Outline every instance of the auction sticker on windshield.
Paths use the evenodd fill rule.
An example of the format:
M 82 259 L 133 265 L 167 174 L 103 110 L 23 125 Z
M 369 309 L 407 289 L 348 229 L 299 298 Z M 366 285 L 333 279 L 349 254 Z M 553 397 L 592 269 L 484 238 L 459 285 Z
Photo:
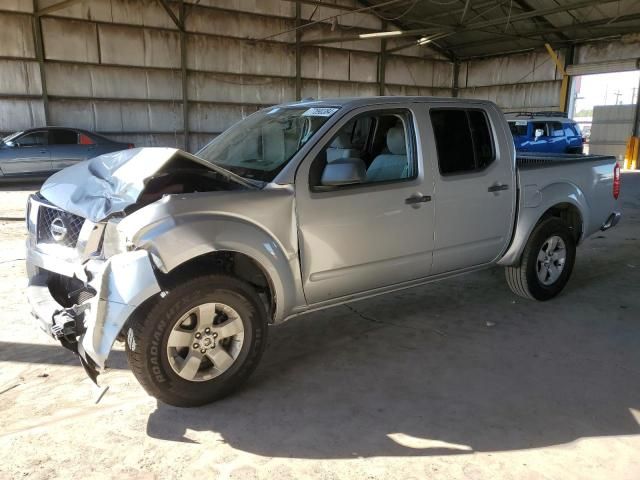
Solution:
M 334 114 L 339 108 L 318 107 L 314 107 L 305 111 L 301 116 L 311 116 L 328 117 Z

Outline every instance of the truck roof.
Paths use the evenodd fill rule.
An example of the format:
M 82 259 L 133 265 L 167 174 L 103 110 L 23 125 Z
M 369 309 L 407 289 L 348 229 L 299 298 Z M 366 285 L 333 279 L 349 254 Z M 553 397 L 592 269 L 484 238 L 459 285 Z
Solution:
M 342 97 L 319 99 L 320 100 L 310 99 L 306 99 L 299 101 L 280 104 L 279 106 L 301 106 L 318 107 L 345 106 L 354 107 L 403 102 L 412 102 L 417 103 L 421 102 L 440 103 L 455 103 L 466 104 L 483 105 L 497 108 L 496 103 L 485 100 L 470 99 L 447 97 L 419 96 L 371 96 L 369 97 Z

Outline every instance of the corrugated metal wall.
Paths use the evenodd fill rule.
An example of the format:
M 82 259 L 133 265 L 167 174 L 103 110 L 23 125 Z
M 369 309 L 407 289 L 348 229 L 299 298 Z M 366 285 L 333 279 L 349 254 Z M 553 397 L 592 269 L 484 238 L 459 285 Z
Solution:
M 560 90 L 562 78 L 549 54 L 545 51 L 466 61 L 461 65 L 459 76 L 459 96 L 465 98 L 479 98 L 493 101 L 505 111 L 516 111 L 520 110 L 533 111 L 560 110 Z M 564 57 L 561 52 L 559 58 L 564 62 Z
M 594 106 L 589 149 L 589 153 L 600 154 L 615 155 L 619 160 L 623 160 L 625 154 L 627 142 L 632 134 L 636 107 L 635 105 L 616 105 L 604 106 Z
M 45 120 L 45 105 L 38 53 L 37 17 L 33 13 L 33 0 L 4 0 L 0 7 L 0 133 L 46 124 L 76 126 L 142 145 L 182 146 L 184 142 L 184 121 L 182 91 L 181 33 L 158 0 L 86 0 L 40 17 L 43 51 L 43 67 L 49 118 Z M 201 0 L 196 6 L 188 3 L 185 38 L 188 110 L 188 149 L 194 151 L 236 121 L 263 106 L 296 99 L 296 35 L 293 31 L 273 36 L 296 27 L 296 7 L 294 2 L 279 0 Z M 321 46 L 300 46 L 300 84 L 302 97 L 359 96 L 380 94 L 379 64 L 381 40 L 374 39 Z M 420 57 L 434 53 L 423 47 L 386 56 L 385 94 L 451 95 L 453 82 L 453 63 Z M 349 29 L 346 33 L 380 31 L 382 22 L 371 14 L 351 14 L 339 16 L 338 22 Z M 301 20 L 320 19 L 345 11 L 302 5 Z M 332 23 L 325 22 L 302 30 L 301 43 L 332 33 Z M 60 0 L 40 1 L 41 9 Z M 178 2 L 172 2 L 173 10 L 178 17 Z M 344 4 L 354 6 L 354 1 L 344 0 Z
M 493 101 L 506 111 L 522 110 L 533 111 L 560 110 L 560 95 L 562 76 L 548 53 L 543 51 L 532 52 L 465 61 L 461 64 L 458 78 L 459 96 L 465 98 L 479 98 Z M 583 64 L 640 58 L 640 43 L 636 34 L 620 40 L 577 45 L 574 54 L 573 64 Z M 567 50 L 556 51 L 561 62 L 565 63 Z

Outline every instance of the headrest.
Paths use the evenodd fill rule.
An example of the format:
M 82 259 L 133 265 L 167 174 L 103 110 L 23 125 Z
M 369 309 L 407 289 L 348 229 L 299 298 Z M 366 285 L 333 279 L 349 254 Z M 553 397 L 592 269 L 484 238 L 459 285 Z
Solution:
M 340 133 L 332 142 L 330 146 L 333 148 L 344 149 L 348 149 L 352 148 L 352 147 L 349 134 L 345 133 Z
M 406 155 L 406 142 L 405 137 L 404 130 L 403 126 L 397 126 L 388 130 L 386 139 L 388 148 L 391 154 L 398 155 Z

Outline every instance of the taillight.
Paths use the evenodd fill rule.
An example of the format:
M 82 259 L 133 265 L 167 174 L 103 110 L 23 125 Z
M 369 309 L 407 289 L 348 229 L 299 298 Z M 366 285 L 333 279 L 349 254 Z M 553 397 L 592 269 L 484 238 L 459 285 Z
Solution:
M 620 167 L 618 163 L 616 162 L 614 169 L 613 190 L 613 195 L 614 199 L 618 199 L 620 192 Z
M 136 146 L 132 143 L 128 143 L 128 148 L 131 149 L 135 147 Z

